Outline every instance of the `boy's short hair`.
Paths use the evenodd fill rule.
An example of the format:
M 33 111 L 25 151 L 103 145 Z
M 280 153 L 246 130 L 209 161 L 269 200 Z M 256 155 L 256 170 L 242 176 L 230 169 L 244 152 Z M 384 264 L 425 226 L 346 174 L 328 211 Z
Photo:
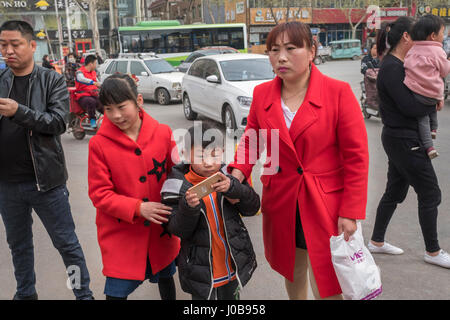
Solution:
M 189 128 L 187 132 L 184 137 L 184 150 L 188 155 L 193 147 L 201 146 L 202 149 L 219 148 L 224 149 L 225 137 L 221 129 L 212 121 L 207 120 L 205 121 L 195 121 L 193 126 Z
M 96 56 L 91 54 L 92 55 L 87 55 L 85 58 L 85 66 L 87 66 L 87 65 L 96 61 L 97 61 L 97 57 Z

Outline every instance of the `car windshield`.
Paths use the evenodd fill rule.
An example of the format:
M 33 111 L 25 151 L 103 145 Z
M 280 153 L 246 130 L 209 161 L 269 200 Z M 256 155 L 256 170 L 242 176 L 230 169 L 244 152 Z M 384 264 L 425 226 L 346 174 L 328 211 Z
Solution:
M 145 60 L 145 64 L 150 70 L 152 74 L 167 73 L 176 71 L 173 66 L 163 59 L 156 59 L 154 60 Z
M 220 63 L 224 76 L 227 81 L 247 81 L 264 80 L 268 80 L 273 79 L 275 75 L 273 71 L 272 67 L 268 59 L 244 59 L 240 60 L 236 60 L 222 61 Z

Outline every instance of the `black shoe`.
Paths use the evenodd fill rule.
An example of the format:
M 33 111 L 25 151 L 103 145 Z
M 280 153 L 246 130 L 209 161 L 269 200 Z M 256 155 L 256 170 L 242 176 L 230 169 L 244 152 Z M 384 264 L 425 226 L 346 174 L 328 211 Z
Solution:
M 18 296 L 18 294 L 16 293 L 13 298 L 13 300 L 38 300 L 38 294 L 36 293 L 32 295 L 23 297 Z

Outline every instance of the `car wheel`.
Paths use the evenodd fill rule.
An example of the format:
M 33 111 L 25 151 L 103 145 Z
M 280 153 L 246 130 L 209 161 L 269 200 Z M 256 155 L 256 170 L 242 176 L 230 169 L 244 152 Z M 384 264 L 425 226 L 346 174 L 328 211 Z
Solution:
M 79 130 L 81 129 L 77 129 L 72 132 L 75 139 L 79 140 L 83 140 L 85 138 L 86 134 L 86 132 L 84 131 Z
M 227 135 L 232 136 L 237 127 L 235 117 L 233 111 L 229 105 L 227 105 L 224 110 L 223 117 L 223 122 L 225 125 L 225 127 Z
M 358 60 L 361 58 L 357 55 L 354 55 L 352 58 L 352 60 Z
M 167 90 L 162 88 L 161 88 L 156 91 L 157 100 L 160 105 L 165 105 L 169 104 L 170 100 L 170 96 Z
M 185 117 L 188 120 L 195 120 L 197 117 L 197 113 L 192 110 L 190 100 L 187 94 L 185 94 L 183 98 L 183 109 Z
M 315 65 L 318 65 L 322 63 L 322 61 L 320 57 L 315 57 L 314 62 Z

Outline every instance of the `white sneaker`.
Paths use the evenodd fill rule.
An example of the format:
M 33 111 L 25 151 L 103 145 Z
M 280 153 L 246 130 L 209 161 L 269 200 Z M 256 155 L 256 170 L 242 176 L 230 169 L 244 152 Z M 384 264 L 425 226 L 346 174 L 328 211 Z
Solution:
M 432 264 L 433 264 L 446 268 L 450 268 L 450 256 L 448 253 L 441 249 L 438 255 L 434 256 L 431 256 L 426 253 L 424 254 L 424 258 L 425 262 Z
M 400 248 L 394 246 L 386 242 L 384 242 L 383 246 L 379 247 L 374 245 L 370 240 L 367 246 L 367 247 L 371 253 L 382 253 L 386 254 L 399 255 L 404 253 L 404 251 Z

